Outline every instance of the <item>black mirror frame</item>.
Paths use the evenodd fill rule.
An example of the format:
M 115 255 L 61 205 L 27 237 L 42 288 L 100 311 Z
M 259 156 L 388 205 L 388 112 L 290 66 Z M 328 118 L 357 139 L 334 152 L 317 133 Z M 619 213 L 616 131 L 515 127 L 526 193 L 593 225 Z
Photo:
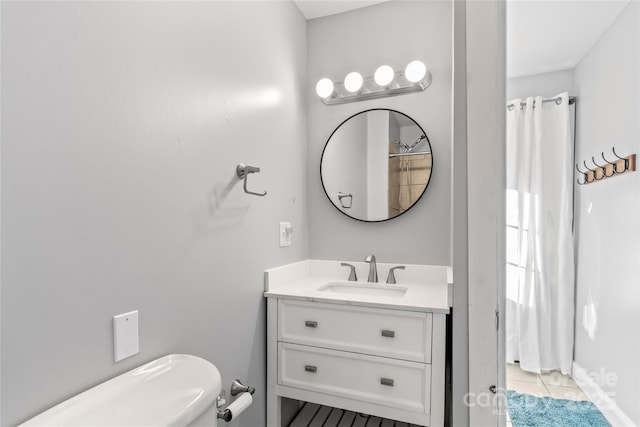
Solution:
M 403 215 L 414 207 L 423 197 L 430 183 L 433 173 L 434 163 L 433 148 L 427 135 L 427 141 L 429 144 L 432 159 L 431 162 L 431 171 L 424 188 L 421 194 L 409 208 L 395 216 L 380 220 L 369 220 L 357 218 L 349 215 L 334 204 L 329 195 L 325 186 L 322 174 L 322 163 L 327 146 L 336 132 L 347 122 L 358 115 L 372 111 L 378 111 L 383 110 L 399 114 L 411 119 L 426 137 L 427 134 L 417 121 L 408 115 L 397 110 L 386 108 L 372 108 L 355 113 L 339 124 L 332 132 L 326 142 L 321 155 L 319 165 L 320 178 L 323 190 L 328 200 L 332 206 L 342 214 L 351 219 L 367 223 L 377 223 L 384 222 L 401 217 Z

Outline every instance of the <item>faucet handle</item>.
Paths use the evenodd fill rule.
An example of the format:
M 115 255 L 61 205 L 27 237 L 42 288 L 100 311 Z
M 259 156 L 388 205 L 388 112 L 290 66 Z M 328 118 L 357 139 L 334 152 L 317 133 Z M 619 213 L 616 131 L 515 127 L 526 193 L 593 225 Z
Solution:
M 396 284 L 396 280 L 394 272 L 394 270 L 399 269 L 404 270 L 405 268 L 405 266 L 397 266 L 390 269 L 388 275 L 386 282 L 388 284 Z
M 355 266 L 347 263 L 342 263 L 339 265 L 346 267 L 350 267 L 350 272 L 348 280 L 351 281 L 358 281 L 356 273 Z

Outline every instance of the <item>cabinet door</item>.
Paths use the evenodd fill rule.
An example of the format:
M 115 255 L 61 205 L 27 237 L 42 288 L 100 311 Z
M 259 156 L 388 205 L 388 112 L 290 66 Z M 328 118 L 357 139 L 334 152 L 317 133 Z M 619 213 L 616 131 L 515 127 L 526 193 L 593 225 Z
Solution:
M 431 366 L 426 364 L 312 347 L 286 343 L 279 343 L 279 384 L 366 402 L 423 413 L 430 413 L 430 386 Z
M 279 300 L 278 340 L 280 341 L 381 356 L 426 363 L 430 363 L 431 355 L 432 313 L 428 313 L 317 303 L 289 300 Z

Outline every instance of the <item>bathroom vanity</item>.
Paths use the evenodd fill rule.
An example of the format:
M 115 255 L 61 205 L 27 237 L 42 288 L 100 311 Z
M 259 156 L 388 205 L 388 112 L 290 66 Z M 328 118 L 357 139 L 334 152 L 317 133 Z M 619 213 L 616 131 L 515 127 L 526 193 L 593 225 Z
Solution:
M 282 427 L 287 425 L 300 407 L 299 402 L 309 402 L 423 426 L 442 426 L 444 422 L 446 331 L 446 317 L 451 305 L 451 276 L 449 267 L 439 266 L 407 265 L 404 270 L 397 272 L 397 284 L 384 284 L 384 278 L 393 264 L 378 264 L 382 282 L 348 281 L 349 272 L 336 261 L 308 260 L 265 271 L 265 295 L 268 300 L 267 349 L 267 426 Z M 366 277 L 367 264 L 354 262 L 359 277 Z

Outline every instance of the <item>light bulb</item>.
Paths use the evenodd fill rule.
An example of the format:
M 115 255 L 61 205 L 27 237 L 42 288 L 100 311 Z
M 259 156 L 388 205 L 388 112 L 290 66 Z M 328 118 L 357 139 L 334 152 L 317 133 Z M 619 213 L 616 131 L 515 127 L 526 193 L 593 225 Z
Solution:
M 418 82 L 424 78 L 426 74 L 426 67 L 424 63 L 418 60 L 416 60 L 408 64 L 405 70 L 405 76 L 407 80 L 413 83 Z
M 345 77 L 344 82 L 345 89 L 353 93 L 359 91 L 363 84 L 363 79 L 361 75 L 357 72 L 351 72 Z
M 390 66 L 386 65 L 382 65 L 375 71 L 374 78 L 375 82 L 380 86 L 385 86 L 389 85 L 392 81 L 395 75 L 394 70 Z
M 321 78 L 323 79 L 319 80 L 316 86 L 316 92 L 318 96 L 322 98 L 326 98 L 330 97 L 333 93 L 334 89 L 334 84 L 330 79 L 326 78 Z

